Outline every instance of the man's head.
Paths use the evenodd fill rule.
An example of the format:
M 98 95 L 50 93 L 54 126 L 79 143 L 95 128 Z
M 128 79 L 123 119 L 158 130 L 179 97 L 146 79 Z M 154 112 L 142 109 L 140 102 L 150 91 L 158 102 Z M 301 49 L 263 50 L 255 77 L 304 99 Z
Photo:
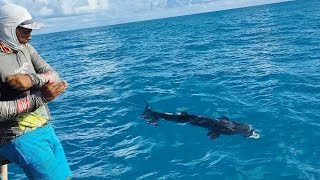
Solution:
M 29 12 L 24 8 L 20 6 L 14 4 L 8 3 L 1 3 L 0 6 L 0 40 L 3 41 L 13 49 L 18 50 L 23 48 L 23 46 L 22 45 L 27 43 L 31 38 L 30 32 L 31 34 L 32 29 L 40 29 L 43 25 L 39 23 L 34 22 Z
M 39 29 L 43 27 L 43 24 L 36 22 L 30 19 L 25 21 L 20 24 L 19 25 L 16 29 L 16 34 L 18 41 L 22 44 L 24 44 L 28 43 L 31 39 L 31 33 L 33 29 Z
M 32 29 L 29 29 L 18 26 L 16 29 L 16 35 L 18 40 L 21 44 L 25 44 L 28 43 L 31 39 L 31 35 Z

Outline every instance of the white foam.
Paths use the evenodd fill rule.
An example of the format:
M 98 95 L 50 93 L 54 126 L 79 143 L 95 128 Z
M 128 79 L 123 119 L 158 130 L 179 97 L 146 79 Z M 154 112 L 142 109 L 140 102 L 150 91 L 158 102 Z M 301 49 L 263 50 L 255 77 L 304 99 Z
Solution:
M 256 132 L 258 131 L 253 131 L 252 135 L 248 137 L 254 139 L 259 139 L 260 137 L 260 135 Z

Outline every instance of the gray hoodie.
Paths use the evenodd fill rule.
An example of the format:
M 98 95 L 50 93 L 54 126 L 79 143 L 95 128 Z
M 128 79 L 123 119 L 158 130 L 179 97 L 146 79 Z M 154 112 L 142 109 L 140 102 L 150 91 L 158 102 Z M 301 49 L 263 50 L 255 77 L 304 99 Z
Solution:
M 32 18 L 26 9 L 13 4 L 6 4 L 4 5 L 0 5 L 0 41 L 11 49 L 11 52 L 0 51 L 0 145 L 9 141 L 14 138 L 44 125 L 48 123 L 50 115 L 46 101 L 41 94 L 40 89 L 43 85 L 49 82 L 59 82 L 61 81 L 58 74 L 43 59 L 30 44 L 20 44 L 16 36 L 16 27 L 23 22 Z M 25 91 L 14 90 L 6 81 L 6 77 L 15 74 L 27 74 L 32 79 L 33 87 Z

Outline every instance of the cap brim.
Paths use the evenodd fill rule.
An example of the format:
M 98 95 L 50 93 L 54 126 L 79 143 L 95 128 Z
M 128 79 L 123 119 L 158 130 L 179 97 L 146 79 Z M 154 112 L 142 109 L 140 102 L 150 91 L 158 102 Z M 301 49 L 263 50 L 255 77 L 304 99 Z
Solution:
M 29 29 L 41 29 L 44 25 L 41 23 L 35 22 L 33 22 L 29 24 L 18 25 L 21 27 Z

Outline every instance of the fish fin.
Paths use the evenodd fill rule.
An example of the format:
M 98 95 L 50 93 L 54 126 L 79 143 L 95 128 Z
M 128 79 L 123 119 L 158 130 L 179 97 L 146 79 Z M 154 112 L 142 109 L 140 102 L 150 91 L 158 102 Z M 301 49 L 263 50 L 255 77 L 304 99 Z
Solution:
M 207 136 L 211 139 L 215 139 L 219 137 L 220 135 L 220 133 L 213 131 L 209 131 L 207 134 Z
M 230 119 L 228 117 L 224 116 L 217 118 L 219 120 L 223 120 L 230 121 Z
M 146 106 L 142 115 L 141 116 L 142 119 L 150 119 L 150 117 L 149 117 L 151 113 L 151 109 L 147 101 L 145 101 L 146 105 Z
M 159 118 L 155 117 L 153 117 L 147 121 L 147 123 L 153 125 L 155 127 L 159 126 L 158 125 Z
M 151 109 L 149 104 L 145 99 L 144 101 L 146 105 L 145 109 Z
M 186 112 L 180 112 L 180 115 L 190 115 Z

